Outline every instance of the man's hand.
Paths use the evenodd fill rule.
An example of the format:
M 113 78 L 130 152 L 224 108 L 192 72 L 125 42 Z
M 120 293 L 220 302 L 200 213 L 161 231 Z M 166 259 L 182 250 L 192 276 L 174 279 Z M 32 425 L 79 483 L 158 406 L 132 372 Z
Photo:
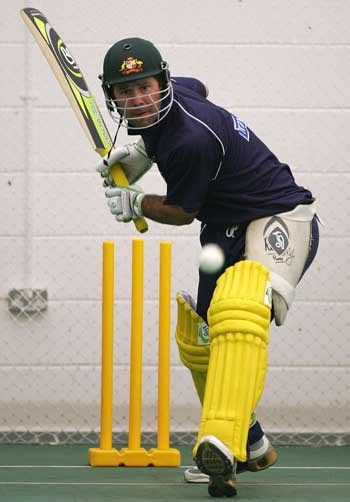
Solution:
M 112 151 L 112 152 L 108 159 L 107 156 L 102 159 L 96 168 L 96 171 L 99 172 L 104 179 L 104 186 L 115 187 L 115 184 L 109 171 L 109 168 L 118 163 L 120 163 L 130 184 L 134 184 L 139 179 L 151 168 L 153 162 L 147 155 L 142 137 L 137 142 L 119 147 Z
M 105 193 L 105 194 L 108 199 L 108 205 L 112 214 L 120 222 L 128 222 L 144 215 L 141 208 L 142 200 L 145 195 L 138 187 L 130 187 L 126 188 L 122 187 L 116 187 L 114 188 L 108 188 Z

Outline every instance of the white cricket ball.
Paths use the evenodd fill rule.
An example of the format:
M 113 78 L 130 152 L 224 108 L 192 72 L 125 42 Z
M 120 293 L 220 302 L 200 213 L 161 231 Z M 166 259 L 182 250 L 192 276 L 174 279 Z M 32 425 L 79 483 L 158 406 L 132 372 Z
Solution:
M 203 247 L 199 257 L 199 267 L 201 271 L 209 274 L 217 272 L 224 264 L 225 260 L 225 256 L 223 250 L 217 244 L 211 243 L 213 244 L 208 244 Z

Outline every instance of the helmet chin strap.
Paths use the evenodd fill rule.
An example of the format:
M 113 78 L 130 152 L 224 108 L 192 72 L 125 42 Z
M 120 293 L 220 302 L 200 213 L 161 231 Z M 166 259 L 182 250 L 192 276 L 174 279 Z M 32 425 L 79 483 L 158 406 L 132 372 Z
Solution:
M 110 149 L 107 155 L 107 159 L 106 160 L 104 159 L 103 161 L 107 167 L 108 165 L 108 161 L 113 150 L 115 146 L 118 134 L 123 121 L 123 119 L 121 116 L 119 119 L 119 123 Z

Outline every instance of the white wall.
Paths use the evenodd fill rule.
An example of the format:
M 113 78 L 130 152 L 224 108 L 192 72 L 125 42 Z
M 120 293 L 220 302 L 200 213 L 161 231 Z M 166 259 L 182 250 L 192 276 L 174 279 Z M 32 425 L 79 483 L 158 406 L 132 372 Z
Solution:
M 300 287 L 295 304 L 284 329 L 272 328 L 269 374 L 260 412 L 269 431 L 349 431 L 350 359 L 349 325 L 350 321 L 349 257 L 350 241 L 350 179 L 348 137 L 350 126 L 350 36 L 348 28 L 350 2 L 346 0 L 225 0 L 210 3 L 197 0 L 164 1 L 98 2 L 36 0 L 35 6 L 44 12 L 75 55 L 97 100 L 106 112 L 97 77 L 107 48 L 118 39 L 131 35 L 152 39 L 169 62 L 173 75 L 197 76 L 209 86 L 211 99 L 237 113 L 294 171 L 297 181 L 312 189 L 319 202 L 319 212 L 327 224 L 321 229 L 321 247 L 316 261 Z M 120 409 L 115 427 L 125 429 L 128 378 L 130 282 L 130 240 L 137 235 L 131 225 L 117 225 L 109 215 L 99 177 L 93 170 L 97 157 L 90 147 L 38 47 L 19 16 L 19 9 L 32 3 L 15 0 L 3 2 L 0 23 L 1 92 L 0 107 L 2 160 L 0 168 L 0 430 L 94 429 L 98 422 L 100 344 L 101 246 L 103 239 L 114 239 L 117 246 L 116 326 L 117 399 Z M 154 415 L 157 306 L 157 265 L 159 240 L 173 241 L 173 293 L 180 288 L 196 293 L 196 262 L 198 251 L 198 223 L 188 227 L 172 228 L 150 222 L 150 232 L 145 236 L 146 258 L 144 375 L 145 379 L 145 424 L 151 429 Z M 195 429 L 200 413 L 188 373 L 181 365 L 173 342 L 173 428 Z M 49 306 L 45 315 L 28 323 L 15 321 L 7 311 L 7 294 L 11 288 L 48 288 Z M 154 167 L 142 183 L 146 191 L 162 193 L 164 186 Z M 115 127 L 104 112 L 110 130 Z M 126 139 L 124 131 L 119 142 Z

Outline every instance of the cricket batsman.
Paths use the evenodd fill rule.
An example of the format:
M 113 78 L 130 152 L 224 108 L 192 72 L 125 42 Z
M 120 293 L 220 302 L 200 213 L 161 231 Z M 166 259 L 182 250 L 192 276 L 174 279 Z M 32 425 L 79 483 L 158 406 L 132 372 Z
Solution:
M 269 340 L 269 326 L 273 319 L 277 326 L 283 325 L 294 298 L 295 288 L 316 255 L 319 238 L 315 199 L 309 190 L 297 184 L 288 165 L 281 162 L 241 119 L 208 100 L 208 88 L 196 78 L 171 76 L 167 64 L 156 47 L 149 41 L 138 38 L 127 38 L 112 45 L 104 58 L 102 85 L 109 112 L 118 125 L 127 127 L 130 136 L 136 135 L 141 138 L 117 149 L 96 168 L 103 177 L 110 211 L 117 221 L 126 223 L 142 216 L 167 225 L 189 225 L 195 218 L 201 222 L 200 240 L 202 245 L 214 242 L 224 251 L 225 264 L 212 275 L 199 270 L 198 294 L 196 303 L 186 292 L 177 293 L 178 317 L 176 336 L 181 360 L 190 371 L 202 406 L 202 415 L 193 455 L 197 467 L 185 471 L 185 480 L 189 482 L 208 482 L 208 493 L 214 497 L 229 497 L 237 494 L 237 473 L 245 470 L 257 472 L 276 463 L 277 455 L 256 418 L 255 411 L 264 390 Z M 155 162 L 167 185 L 166 194 L 161 195 L 144 193 L 134 184 L 149 170 Z M 117 162 L 123 166 L 131 188 L 115 187 L 108 168 Z

